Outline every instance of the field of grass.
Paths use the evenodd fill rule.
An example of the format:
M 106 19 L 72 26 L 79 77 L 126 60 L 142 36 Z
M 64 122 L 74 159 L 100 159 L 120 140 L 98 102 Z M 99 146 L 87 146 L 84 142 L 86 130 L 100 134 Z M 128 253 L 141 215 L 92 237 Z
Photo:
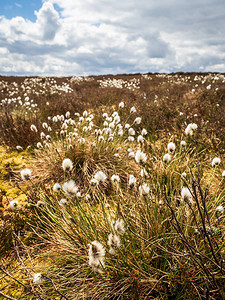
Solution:
M 168 299 L 225 299 L 225 163 L 225 74 L 178 73 L 174 74 L 138 74 L 59 78 L 21 77 L 0 77 L 0 260 L 0 299 Z

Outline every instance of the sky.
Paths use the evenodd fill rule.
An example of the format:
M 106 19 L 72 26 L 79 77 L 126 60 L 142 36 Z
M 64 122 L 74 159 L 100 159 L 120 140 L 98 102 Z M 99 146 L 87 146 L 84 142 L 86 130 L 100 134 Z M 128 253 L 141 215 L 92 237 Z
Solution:
M 39 75 L 53 76 L 92 75 L 159 72 L 161 73 L 181 72 L 225 72 L 225 0 L 116 0 L 0 0 L 0 75 Z

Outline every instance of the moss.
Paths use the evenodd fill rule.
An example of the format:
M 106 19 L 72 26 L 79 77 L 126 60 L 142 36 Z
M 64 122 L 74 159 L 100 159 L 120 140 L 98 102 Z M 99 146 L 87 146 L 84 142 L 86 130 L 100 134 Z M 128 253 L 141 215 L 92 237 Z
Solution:
M 0 197 L 1 201 L 0 206 L 3 206 L 5 209 L 8 205 L 8 202 L 13 199 L 18 201 L 24 204 L 26 201 L 26 196 L 22 190 L 26 190 L 26 185 L 21 185 L 19 189 L 15 184 L 15 181 L 18 177 L 19 171 L 26 166 L 26 164 L 30 155 L 28 151 L 26 150 L 22 152 L 12 151 L 10 152 L 7 147 L 0 146 Z

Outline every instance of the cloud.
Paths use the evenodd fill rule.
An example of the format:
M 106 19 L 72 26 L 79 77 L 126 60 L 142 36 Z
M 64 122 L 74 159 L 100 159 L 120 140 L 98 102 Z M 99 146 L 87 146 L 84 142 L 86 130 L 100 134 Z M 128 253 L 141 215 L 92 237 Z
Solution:
M 191 0 L 187 1 L 173 0 L 163 0 L 159 1 L 149 0 L 126 0 L 120 1 L 98 0 L 43 0 L 43 4 L 39 11 L 35 11 L 36 19 L 35 23 L 18 16 L 8 20 L 5 16 L 0 17 L 0 53 L 4 53 L 0 59 L 0 73 L 9 74 L 29 74 L 76 75 L 116 73 L 148 72 L 201 71 L 216 71 L 225 72 L 225 37 L 223 31 L 225 24 L 223 13 L 225 6 L 224 0 Z
M 54 8 L 52 4 L 48 2 L 45 2 L 39 11 L 35 11 L 37 18 L 36 24 L 38 25 L 41 33 L 42 31 L 42 36 L 43 40 L 53 40 L 56 34 L 60 27 L 60 18 L 58 13 Z
M 22 8 L 22 5 L 18 3 L 15 3 L 16 6 L 20 8 Z

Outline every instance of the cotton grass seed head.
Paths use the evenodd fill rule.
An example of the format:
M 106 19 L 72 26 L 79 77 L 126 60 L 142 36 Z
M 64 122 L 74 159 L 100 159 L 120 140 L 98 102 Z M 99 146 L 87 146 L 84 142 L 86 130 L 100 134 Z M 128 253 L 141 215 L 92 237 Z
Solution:
M 128 157 L 130 158 L 134 158 L 135 156 L 135 154 L 132 150 L 130 153 L 129 151 Z
M 120 237 L 118 235 L 110 233 L 108 237 L 108 241 L 107 243 L 110 249 L 109 248 L 109 253 L 113 255 L 116 254 L 118 248 L 120 248 L 121 244 Z
M 224 211 L 224 207 L 221 205 L 220 205 L 216 207 L 216 211 L 220 212 L 218 213 L 223 213 Z
M 128 136 L 127 140 L 130 142 L 134 142 L 134 137 L 132 136 Z
M 171 143 L 168 143 L 167 148 L 169 153 L 170 151 L 170 153 L 174 152 L 176 147 L 174 143 L 173 142 L 169 142 Z
M 70 112 L 68 110 L 65 115 L 66 118 L 70 118 Z
M 143 136 L 147 135 L 147 131 L 144 127 L 141 132 L 142 137 Z
M 130 113 L 135 113 L 136 112 L 136 108 L 133 106 L 132 108 L 131 106 Z
M 119 108 L 124 108 L 125 105 L 124 102 L 120 102 L 119 104 Z
M 53 187 L 53 191 L 58 192 L 60 191 L 61 187 L 62 186 L 58 183 L 55 183 Z
M 40 273 L 35 273 L 33 277 L 33 283 L 36 284 L 41 284 L 43 280 L 42 274 Z
M 123 219 L 117 219 L 115 223 L 113 223 L 114 230 L 120 235 L 124 234 L 125 232 L 125 227 Z
M 16 210 L 18 207 L 18 201 L 16 200 L 12 200 L 11 202 L 10 200 L 9 206 L 11 210 Z
M 137 117 L 134 121 L 135 124 L 139 125 L 141 122 L 142 118 L 141 117 Z
M 99 171 L 95 174 L 94 179 L 96 180 L 100 183 L 105 183 L 105 182 L 107 178 L 106 174 L 102 171 Z
M 144 168 L 140 170 L 142 171 L 140 173 L 141 177 L 144 177 L 148 175 L 148 174 L 145 168 Z
M 143 136 L 141 135 L 140 134 L 137 138 L 137 142 L 140 143 L 144 143 L 145 140 Z
M 29 180 L 31 176 L 31 170 L 27 168 L 24 169 L 20 171 L 22 172 L 20 172 L 22 180 Z
M 67 158 L 63 160 L 62 167 L 64 171 L 64 172 L 69 171 L 71 171 L 73 169 L 73 165 L 72 161 L 68 158 Z
M 128 130 L 128 134 L 131 136 L 135 135 L 135 130 L 133 128 L 129 128 Z
M 194 132 L 197 128 L 198 127 L 197 124 L 193 123 L 192 123 L 188 124 L 188 125 L 185 130 L 185 134 L 189 136 L 191 136 L 195 133 Z
M 171 155 L 168 153 L 164 155 L 163 158 L 163 162 L 168 163 L 171 159 Z
M 37 128 L 33 123 L 30 127 L 31 131 L 36 132 L 38 131 Z
M 23 151 L 23 147 L 22 147 L 18 145 L 19 146 L 16 146 L 17 151 Z
M 90 194 L 86 194 L 85 199 L 86 201 L 90 201 L 91 199 L 91 198 Z
M 62 188 L 65 193 L 69 198 L 74 197 L 77 193 L 79 189 L 78 187 L 73 180 L 68 181 L 70 182 L 65 182 L 62 187 Z
M 187 187 L 183 187 L 181 191 L 181 194 L 182 198 L 185 202 L 190 204 L 192 201 L 192 195 L 190 191 Z
M 129 175 L 129 177 L 128 184 L 129 188 L 134 188 L 132 187 L 136 186 L 137 179 L 133 176 L 135 175 L 130 174 L 132 175 Z
M 119 183 L 120 182 L 120 178 L 119 175 L 117 175 L 113 174 L 111 177 L 111 181 L 114 183 Z
M 41 139 L 45 139 L 46 136 L 44 132 L 40 132 L 42 133 L 40 135 Z
M 225 177 L 225 169 L 222 173 L 222 177 Z
M 67 203 L 67 199 L 63 198 L 59 201 L 59 205 L 62 206 L 66 205 Z
M 139 186 L 139 194 L 142 196 L 147 196 L 148 195 L 150 191 L 150 187 L 145 183 Z
M 186 143 L 183 139 L 180 143 L 181 146 L 184 147 L 186 146 Z
M 145 153 L 139 150 L 138 149 L 135 155 L 135 160 L 138 164 L 142 164 L 146 163 L 147 159 L 147 157 Z
M 221 161 L 220 158 L 216 157 L 212 160 L 212 167 L 215 167 L 219 165 Z
M 95 240 L 89 244 L 89 248 L 88 252 L 89 258 L 89 267 L 90 265 L 93 269 L 93 270 L 101 273 L 103 272 L 105 255 L 105 249 L 101 243 Z
M 37 148 L 40 149 L 44 148 L 43 147 L 43 144 L 42 146 L 41 142 L 38 142 L 37 144 Z
M 183 172 L 181 175 L 182 178 L 186 178 L 187 175 L 186 172 Z
M 99 181 L 97 179 L 93 178 L 90 180 L 90 184 L 91 186 L 95 186 L 99 185 Z
M 42 127 L 45 129 L 49 128 L 48 127 L 48 125 L 45 121 L 43 124 L 42 122 Z

